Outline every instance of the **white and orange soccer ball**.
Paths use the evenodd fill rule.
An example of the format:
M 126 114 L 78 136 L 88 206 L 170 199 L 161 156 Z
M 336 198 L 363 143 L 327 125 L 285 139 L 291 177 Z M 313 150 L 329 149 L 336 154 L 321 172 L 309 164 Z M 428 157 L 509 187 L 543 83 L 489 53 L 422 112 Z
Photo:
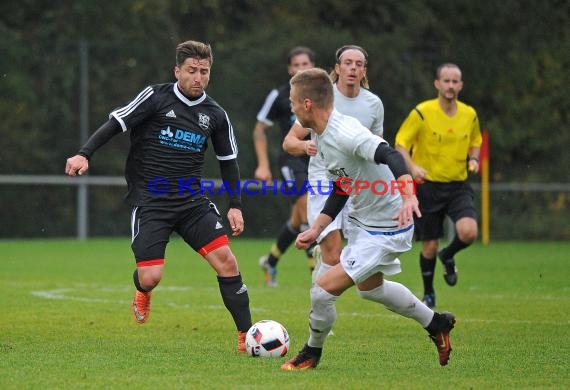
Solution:
M 286 355 L 290 346 L 290 339 L 287 331 L 283 325 L 276 321 L 270 320 L 261 320 L 252 325 L 252 326 L 248 331 L 246 337 L 246 349 L 248 354 L 253 357 L 281 357 Z

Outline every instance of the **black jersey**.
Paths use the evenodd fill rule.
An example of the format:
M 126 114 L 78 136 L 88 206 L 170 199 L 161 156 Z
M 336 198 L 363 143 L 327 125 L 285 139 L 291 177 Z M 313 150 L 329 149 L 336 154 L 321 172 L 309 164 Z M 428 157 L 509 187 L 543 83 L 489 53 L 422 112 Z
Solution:
M 204 155 L 210 138 L 217 160 L 231 160 L 237 157 L 237 146 L 231 123 L 225 111 L 211 98 L 205 93 L 196 100 L 191 100 L 181 93 L 176 83 L 170 83 L 145 87 L 129 104 L 111 111 L 110 116 L 118 121 L 124 131 L 130 130 L 131 145 L 126 164 L 125 174 L 128 186 L 127 203 L 138 206 L 149 205 L 157 206 L 181 204 L 199 195 L 204 161 Z
M 272 127 L 276 122 L 280 129 L 281 133 L 281 145 L 285 137 L 296 120 L 295 114 L 291 111 L 290 100 L 290 85 L 288 84 L 271 91 L 266 98 L 264 103 L 257 115 L 257 120 L 266 124 Z M 301 164 L 308 166 L 309 156 L 292 156 L 281 149 L 279 160 L 280 165 L 287 165 L 291 163 L 298 165 Z

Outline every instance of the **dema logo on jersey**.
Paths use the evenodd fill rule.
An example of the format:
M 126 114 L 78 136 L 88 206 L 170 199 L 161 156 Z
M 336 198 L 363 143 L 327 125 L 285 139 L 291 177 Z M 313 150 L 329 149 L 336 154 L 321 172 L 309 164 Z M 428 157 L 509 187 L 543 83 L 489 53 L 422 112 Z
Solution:
M 185 150 L 193 152 L 200 152 L 204 151 L 206 142 L 206 136 L 189 131 L 180 129 L 173 129 L 169 126 L 165 129 L 161 129 L 158 136 L 159 140 L 159 143 L 168 147 Z

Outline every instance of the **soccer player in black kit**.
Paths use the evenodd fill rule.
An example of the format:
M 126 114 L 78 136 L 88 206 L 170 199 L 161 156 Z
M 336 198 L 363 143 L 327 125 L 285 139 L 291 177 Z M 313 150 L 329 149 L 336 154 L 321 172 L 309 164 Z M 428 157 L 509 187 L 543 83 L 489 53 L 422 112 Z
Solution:
M 173 230 L 177 232 L 193 249 L 204 257 L 216 273 L 223 302 L 232 316 L 238 331 L 237 352 L 245 352 L 245 335 L 251 324 L 248 292 L 239 271 L 237 261 L 229 246 L 228 234 L 216 206 L 200 192 L 200 184 L 205 152 L 209 138 L 219 163 L 222 179 L 229 188 L 229 209 L 227 216 L 233 237 L 243 233 L 244 223 L 241 211 L 241 199 L 237 190 L 240 174 L 236 158 L 238 151 L 233 129 L 227 114 L 205 91 L 209 81 L 213 57 L 210 45 L 194 41 L 187 41 L 177 45 L 174 72 L 177 82 L 147 86 L 127 104 L 112 111 L 109 118 L 89 139 L 76 155 L 67 159 L 65 173 L 71 176 L 81 175 L 87 171 L 90 158 L 96 150 L 120 132 L 130 130 L 131 145 L 126 164 L 125 174 L 128 186 L 126 201 L 131 207 L 132 249 L 137 263 L 133 277 L 136 290 L 132 305 L 136 323 L 143 324 L 149 318 L 151 293 L 163 276 L 165 249 Z

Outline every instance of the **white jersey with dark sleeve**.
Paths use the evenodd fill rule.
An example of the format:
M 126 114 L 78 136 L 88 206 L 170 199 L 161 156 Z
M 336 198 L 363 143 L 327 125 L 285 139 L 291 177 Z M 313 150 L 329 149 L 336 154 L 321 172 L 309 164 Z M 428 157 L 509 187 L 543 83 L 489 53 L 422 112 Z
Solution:
M 128 185 L 127 203 L 134 205 L 171 205 L 175 203 L 182 203 L 200 194 L 200 180 L 202 176 L 205 152 L 208 146 L 209 138 L 218 160 L 229 160 L 237 158 L 237 144 L 231 123 L 225 111 L 211 98 L 206 93 L 192 101 L 180 91 L 176 83 L 169 83 L 146 87 L 129 103 L 112 111 L 109 116 L 118 121 L 124 131 L 130 130 L 131 144 L 125 172 Z
M 349 220 L 369 231 L 390 231 L 398 229 L 398 223 L 393 219 L 402 205 L 402 200 L 398 190 L 392 191 L 395 179 L 391 171 L 387 165 L 374 163 L 374 155 L 379 144 L 388 142 L 378 136 L 373 134 L 356 119 L 342 114 L 335 109 L 330 116 L 326 129 L 321 135 L 317 135 L 318 146 L 318 154 L 324 160 L 327 179 L 335 181 L 342 177 L 351 179 L 352 191 L 350 195 L 352 206 L 349 215 Z M 373 188 L 362 189 L 357 195 L 354 189 L 356 180 L 369 184 Z
M 384 108 L 383 103 L 379 97 L 365 88 L 361 88 L 359 94 L 355 97 L 347 97 L 338 90 L 337 83 L 333 85 L 334 96 L 334 107 L 341 113 L 356 118 L 360 123 L 374 134 L 383 137 Z M 309 164 L 309 180 L 313 186 L 318 183 L 326 180 L 325 167 L 324 163 L 318 155 L 311 158 Z

